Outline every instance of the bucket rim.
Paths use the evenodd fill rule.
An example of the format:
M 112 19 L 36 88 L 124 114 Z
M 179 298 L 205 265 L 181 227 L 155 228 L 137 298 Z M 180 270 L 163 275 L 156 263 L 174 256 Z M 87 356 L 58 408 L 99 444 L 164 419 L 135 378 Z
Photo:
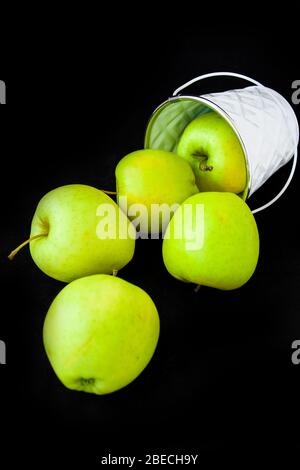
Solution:
M 239 141 L 243 151 L 245 159 L 246 173 L 246 183 L 245 188 L 243 192 L 239 194 L 245 202 L 248 197 L 250 192 L 252 178 L 251 173 L 250 162 L 247 150 L 243 140 L 230 115 L 225 111 L 218 105 L 207 98 L 203 96 L 183 95 L 179 95 L 170 97 L 159 105 L 152 113 L 149 120 L 146 129 L 145 137 L 144 142 L 144 147 L 149 148 L 150 133 L 151 133 L 154 122 L 154 120 L 160 112 L 170 104 L 177 101 L 188 100 L 192 101 L 196 101 L 202 104 L 216 112 L 223 117 L 231 127 L 235 133 Z

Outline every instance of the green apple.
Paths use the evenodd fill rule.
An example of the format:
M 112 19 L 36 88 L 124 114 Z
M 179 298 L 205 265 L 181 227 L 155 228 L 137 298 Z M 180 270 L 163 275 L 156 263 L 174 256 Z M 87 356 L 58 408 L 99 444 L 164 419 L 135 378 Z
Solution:
M 50 307 L 45 320 L 43 332 L 45 350 L 53 368 L 60 381 L 68 388 L 98 394 L 105 394 L 118 390 L 131 382 L 140 374 L 150 361 L 157 345 L 159 334 L 159 318 L 155 305 L 147 293 L 140 288 L 117 277 L 99 274 L 79 279 L 67 285 L 56 297 Z
M 203 192 L 188 198 L 175 213 L 165 233 L 163 244 L 163 257 L 165 265 L 170 274 L 180 280 L 206 286 L 227 290 L 238 288 L 247 282 L 254 272 L 257 264 L 259 253 L 259 236 L 255 220 L 247 204 L 238 196 L 232 193 L 220 192 Z
M 247 176 L 245 156 L 238 138 L 232 128 L 225 119 L 215 112 L 210 112 L 196 118 L 188 124 L 180 138 L 177 148 L 178 155 L 184 158 L 190 163 L 196 176 L 196 180 L 200 191 L 219 191 L 232 192 L 237 194 L 243 192 L 246 186 Z
M 172 207 L 181 203 L 188 197 L 198 192 L 194 174 L 190 165 L 173 153 L 160 150 L 144 149 L 129 154 L 122 159 L 118 164 L 116 168 L 116 181 L 118 202 L 120 206 L 136 224 L 139 223 L 141 232 L 150 232 L 154 233 L 165 230 L 174 211 Z M 125 207 L 122 201 L 125 200 Z M 135 217 L 138 213 L 139 217 Z
M 129 220 L 112 199 L 103 192 L 95 188 L 85 185 L 75 184 L 60 187 L 49 192 L 42 198 L 37 207 L 32 221 L 30 239 L 10 254 L 11 259 L 24 244 L 30 242 L 30 250 L 33 260 L 41 270 L 51 277 L 61 281 L 68 282 L 80 277 L 98 273 L 112 274 L 125 266 L 133 257 L 135 245 L 135 229 Z

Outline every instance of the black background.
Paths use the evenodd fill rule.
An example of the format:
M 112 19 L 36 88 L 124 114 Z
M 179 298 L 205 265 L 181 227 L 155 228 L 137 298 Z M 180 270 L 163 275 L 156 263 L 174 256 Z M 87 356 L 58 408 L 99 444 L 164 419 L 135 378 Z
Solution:
M 138 240 L 134 260 L 119 273 L 121 277 L 145 289 L 156 303 L 161 318 L 161 337 L 153 360 L 137 380 L 121 391 L 102 397 L 69 391 L 59 383 L 49 365 L 42 345 L 42 326 L 49 304 L 64 285 L 47 277 L 35 266 L 26 248 L 12 263 L 5 256 L 28 235 L 32 216 L 38 201 L 48 191 L 63 184 L 82 183 L 101 188 L 114 189 L 114 166 L 125 154 L 142 147 L 147 122 L 154 108 L 171 95 L 174 89 L 195 76 L 212 71 L 228 70 L 247 74 L 280 92 L 291 103 L 291 81 L 298 79 L 297 45 L 291 33 L 265 32 L 249 29 L 234 33 L 208 29 L 196 32 L 188 29 L 175 33 L 170 27 L 166 34 L 160 25 L 149 29 L 141 29 L 129 37 L 124 31 L 116 42 L 93 30 L 85 39 L 71 37 L 58 47 L 47 46 L 40 50 L 22 50 L 13 65 L 11 60 L 0 78 L 6 80 L 8 106 L 1 108 L 2 223 L 1 234 L 1 299 L 0 338 L 7 343 L 7 366 L 0 366 L 1 428 L 2 454 L 12 442 L 11 460 L 42 464 L 46 461 L 82 462 L 95 465 L 102 455 L 141 455 L 153 452 L 199 453 L 200 457 L 244 449 L 250 456 L 262 451 L 268 456 L 299 451 L 299 367 L 291 363 L 291 343 L 300 336 L 300 259 L 298 222 L 299 212 L 299 167 L 291 185 L 280 201 L 256 216 L 261 242 L 261 253 L 256 273 L 243 288 L 227 293 L 203 287 L 196 295 L 192 286 L 175 281 L 165 270 L 161 255 L 161 240 Z M 276 194 L 287 178 L 291 163 L 274 175 L 248 202 L 253 209 Z M 228 79 L 216 79 L 191 88 L 191 92 L 200 93 L 240 86 L 241 82 Z M 300 105 L 294 107 L 298 118 Z

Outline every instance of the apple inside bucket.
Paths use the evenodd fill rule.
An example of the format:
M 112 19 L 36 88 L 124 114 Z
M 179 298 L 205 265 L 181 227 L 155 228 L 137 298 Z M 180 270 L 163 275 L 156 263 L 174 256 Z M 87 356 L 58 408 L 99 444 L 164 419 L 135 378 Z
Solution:
M 176 153 L 188 161 L 193 168 L 200 191 L 229 191 L 240 195 L 245 200 L 248 195 L 250 175 L 246 150 L 243 142 L 233 123 L 223 110 L 212 103 L 208 104 L 204 97 L 174 97 L 165 102 L 154 111 L 147 128 L 145 139 L 145 148 L 161 149 Z

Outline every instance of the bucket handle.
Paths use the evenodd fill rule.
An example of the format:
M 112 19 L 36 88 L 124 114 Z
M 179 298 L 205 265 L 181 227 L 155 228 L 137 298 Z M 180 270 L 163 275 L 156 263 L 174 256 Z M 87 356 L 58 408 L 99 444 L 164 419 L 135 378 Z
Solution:
M 208 78 L 222 76 L 233 77 L 243 79 L 256 85 L 260 86 L 264 86 L 259 82 L 245 75 L 237 73 L 231 72 L 214 72 L 206 74 L 194 78 L 176 89 L 173 93 L 174 97 L 178 95 L 181 91 L 194 83 Z M 252 214 L 257 213 L 265 209 L 270 206 L 280 198 L 286 190 L 290 184 L 295 172 L 297 160 L 298 153 L 297 152 L 297 143 L 295 143 L 295 147 L 294 154 L 293 163 L 290 174 L 285 184 L 279 193 L 272 199 L 267 203 L 256 209 L 252 210 Z

